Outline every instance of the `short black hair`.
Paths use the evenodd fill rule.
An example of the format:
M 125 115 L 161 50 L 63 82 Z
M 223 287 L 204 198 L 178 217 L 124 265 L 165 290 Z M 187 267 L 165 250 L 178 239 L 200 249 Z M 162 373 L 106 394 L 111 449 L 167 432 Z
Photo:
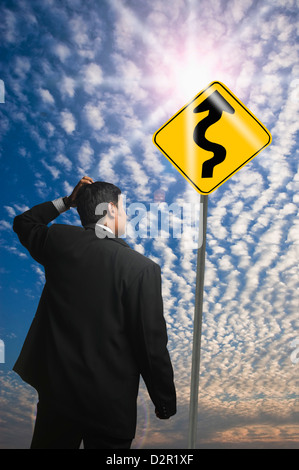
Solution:
M 105 216 L 107 211 L 99 215 L 96 215 L 96 208 L 99 204 L 113 202 L 117 207 L 118 199 L 122 191 L 116 186 L 110 183 L 98 181 L 90 184 L 84 184 L 79 190 L 76 199 L 77 210 L 80 217 L 81 222 L 82 226 L 92 223 L 97 223 L 99 219 Z

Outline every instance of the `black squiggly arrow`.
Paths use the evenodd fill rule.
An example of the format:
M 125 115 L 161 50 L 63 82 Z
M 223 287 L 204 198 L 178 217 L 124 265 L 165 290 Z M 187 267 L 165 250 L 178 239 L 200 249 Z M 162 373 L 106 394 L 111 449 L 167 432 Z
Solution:
M 194 129 L 193 138 L 196 144 L 203 149 L 214 153 L 214 156 L 210 159 L 204 162 L 202 166 L 202 178 L 209 178 L 213 177 L 213 171 L 215 166 L 223 162 L 226 157 L 226 150 L 222 145 L 208 141 L 205 137 L 205 133 L 207 129 L 221 118 L 223 112 L 234 114 L 235 110 L 223 97 L 218 91 L 215 91 L 192 111 L 195 113 L 200 113 L 205 111 L 209 111 L 208 116 L 198 123 Z

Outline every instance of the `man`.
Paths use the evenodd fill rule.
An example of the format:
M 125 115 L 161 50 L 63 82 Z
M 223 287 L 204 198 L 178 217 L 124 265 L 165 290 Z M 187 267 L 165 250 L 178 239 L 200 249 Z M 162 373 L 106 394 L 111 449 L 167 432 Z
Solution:
M 15 218 L 13 227 L 21 242 L 29 251 L 32 257 L 44 266 L 46 281 L 37 311 L 14 369 L 23 379 L 37 390 L 39 397 L 35 427 L 31 447 L 35 449 L 77 449 L 83 439 L 84 448 L 105 449 L 130 448 L 136 429 L 136 406 L 140 374 L 143 378 L 159 419 L 166 419 L 176 413 L 176 396 L 173 378 L 173 372 L 167 348 L 167 332 L 164 318 L 161 291 L 161 275 L 159 265 L 130 248 L 120 236 L 125 232 L 126 217 L 119 188 L 109 183 L 97 182 L 86 176 L 80 180 L 70 196 L 39 204 Z M 76 207 L 83 227 L 57 224 L 47 225 L 69 207 Z

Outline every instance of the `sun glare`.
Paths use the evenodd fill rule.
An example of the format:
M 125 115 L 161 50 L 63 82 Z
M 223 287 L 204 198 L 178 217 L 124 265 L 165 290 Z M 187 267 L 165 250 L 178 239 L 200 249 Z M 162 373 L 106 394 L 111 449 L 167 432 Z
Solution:
M 177 71 L 175 79 L 176 94 L 186 100 L 192 99 L 196 94 L 200 92 L 202 88 L 207 86 L 211 80 L 209 77 L 209 72 L 204 67 L 200 67 L 195 63 L 188 63 L 182 65 Z
M 177 104 L 182 106 L 189 101 L 212 82 L 219 79 L 216 75 L 214 62 L 212 56 L 202 55 L 197 51 L 189 51 L 187 50 L 176 55 L 172 54 L 168 54 L 164 57 L 159 69 L 155 75 L 155 82 L 160 94 L 164 94 L 174 100 Z
M 175 73 L 174 76 L 175 94 L 182 99 L 186 101 L 190 100 L 211 82 L 217 79 L 213 74 L 213 67 L 210 58 L 201 57 L 195 52 L 190 52 L 184 57 L 183 57 L 173 65 Z

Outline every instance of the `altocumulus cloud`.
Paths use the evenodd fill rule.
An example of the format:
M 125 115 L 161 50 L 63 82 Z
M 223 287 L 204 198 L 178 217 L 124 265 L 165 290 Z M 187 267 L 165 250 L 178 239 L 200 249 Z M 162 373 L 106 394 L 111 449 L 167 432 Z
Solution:
M 155 190 L 163 189 L 166 203 L 197 205 L 200 197 L 154 148 L 151 141 L 153 133 L 178 110 L 213 80 L 223 81 L 269 129 L 273 137 L 272 145 L 210 196 L 209 203 L 199 406 L 198 447 L 296 447 L 298 440 L 298 415 L 296 409 L 298 364 L 291 362 L 292 342 L 298 337 L 299 279 L 298 196 L 299 186 L 298 145 L 298 43 L 297 38 L 298 6 L 296 0 L 196 1 L 192 0 L 164 2 L 153 0 L 123 2 L 119 0 L 86 3 L 82 0 L 45 2 L 34 0 L 28 4 L 4 0 L 1 5 L 1 53 L 7 102 L 0 104 L 1 166 L 3 181 L 0 245 L 3 263 L 3 301 L 0 332 L 6 346 L 6 363 L 1 371 L 3 417 L 1 423 L 1 447 L 26 447 L 30 441 L 36 395 L 10 371 L 31 321 L 42 286 L 42 270 L 33 264 L 17 242 L 11 229 L 13 217 L 25 207 L 69 193 L 80 177 L 87 172 L 95 179 L 107 180 L 119 185 L 128 201 L 154 202 Z M 169 334 L 169 347 L 174 366 L 178 395 L 178 414 L 166 423 L 157 420 L 143 385 L 140 392 L 138 429 L 135 447 L 186 447 L 187 438 L 196 261 L 196 250 L 188 238 L 127 238 L 130 245 L 160 263 L 162 271 L 164 305 Z M 61 215 L 62 223 L 79 224 L 75 211 Z

